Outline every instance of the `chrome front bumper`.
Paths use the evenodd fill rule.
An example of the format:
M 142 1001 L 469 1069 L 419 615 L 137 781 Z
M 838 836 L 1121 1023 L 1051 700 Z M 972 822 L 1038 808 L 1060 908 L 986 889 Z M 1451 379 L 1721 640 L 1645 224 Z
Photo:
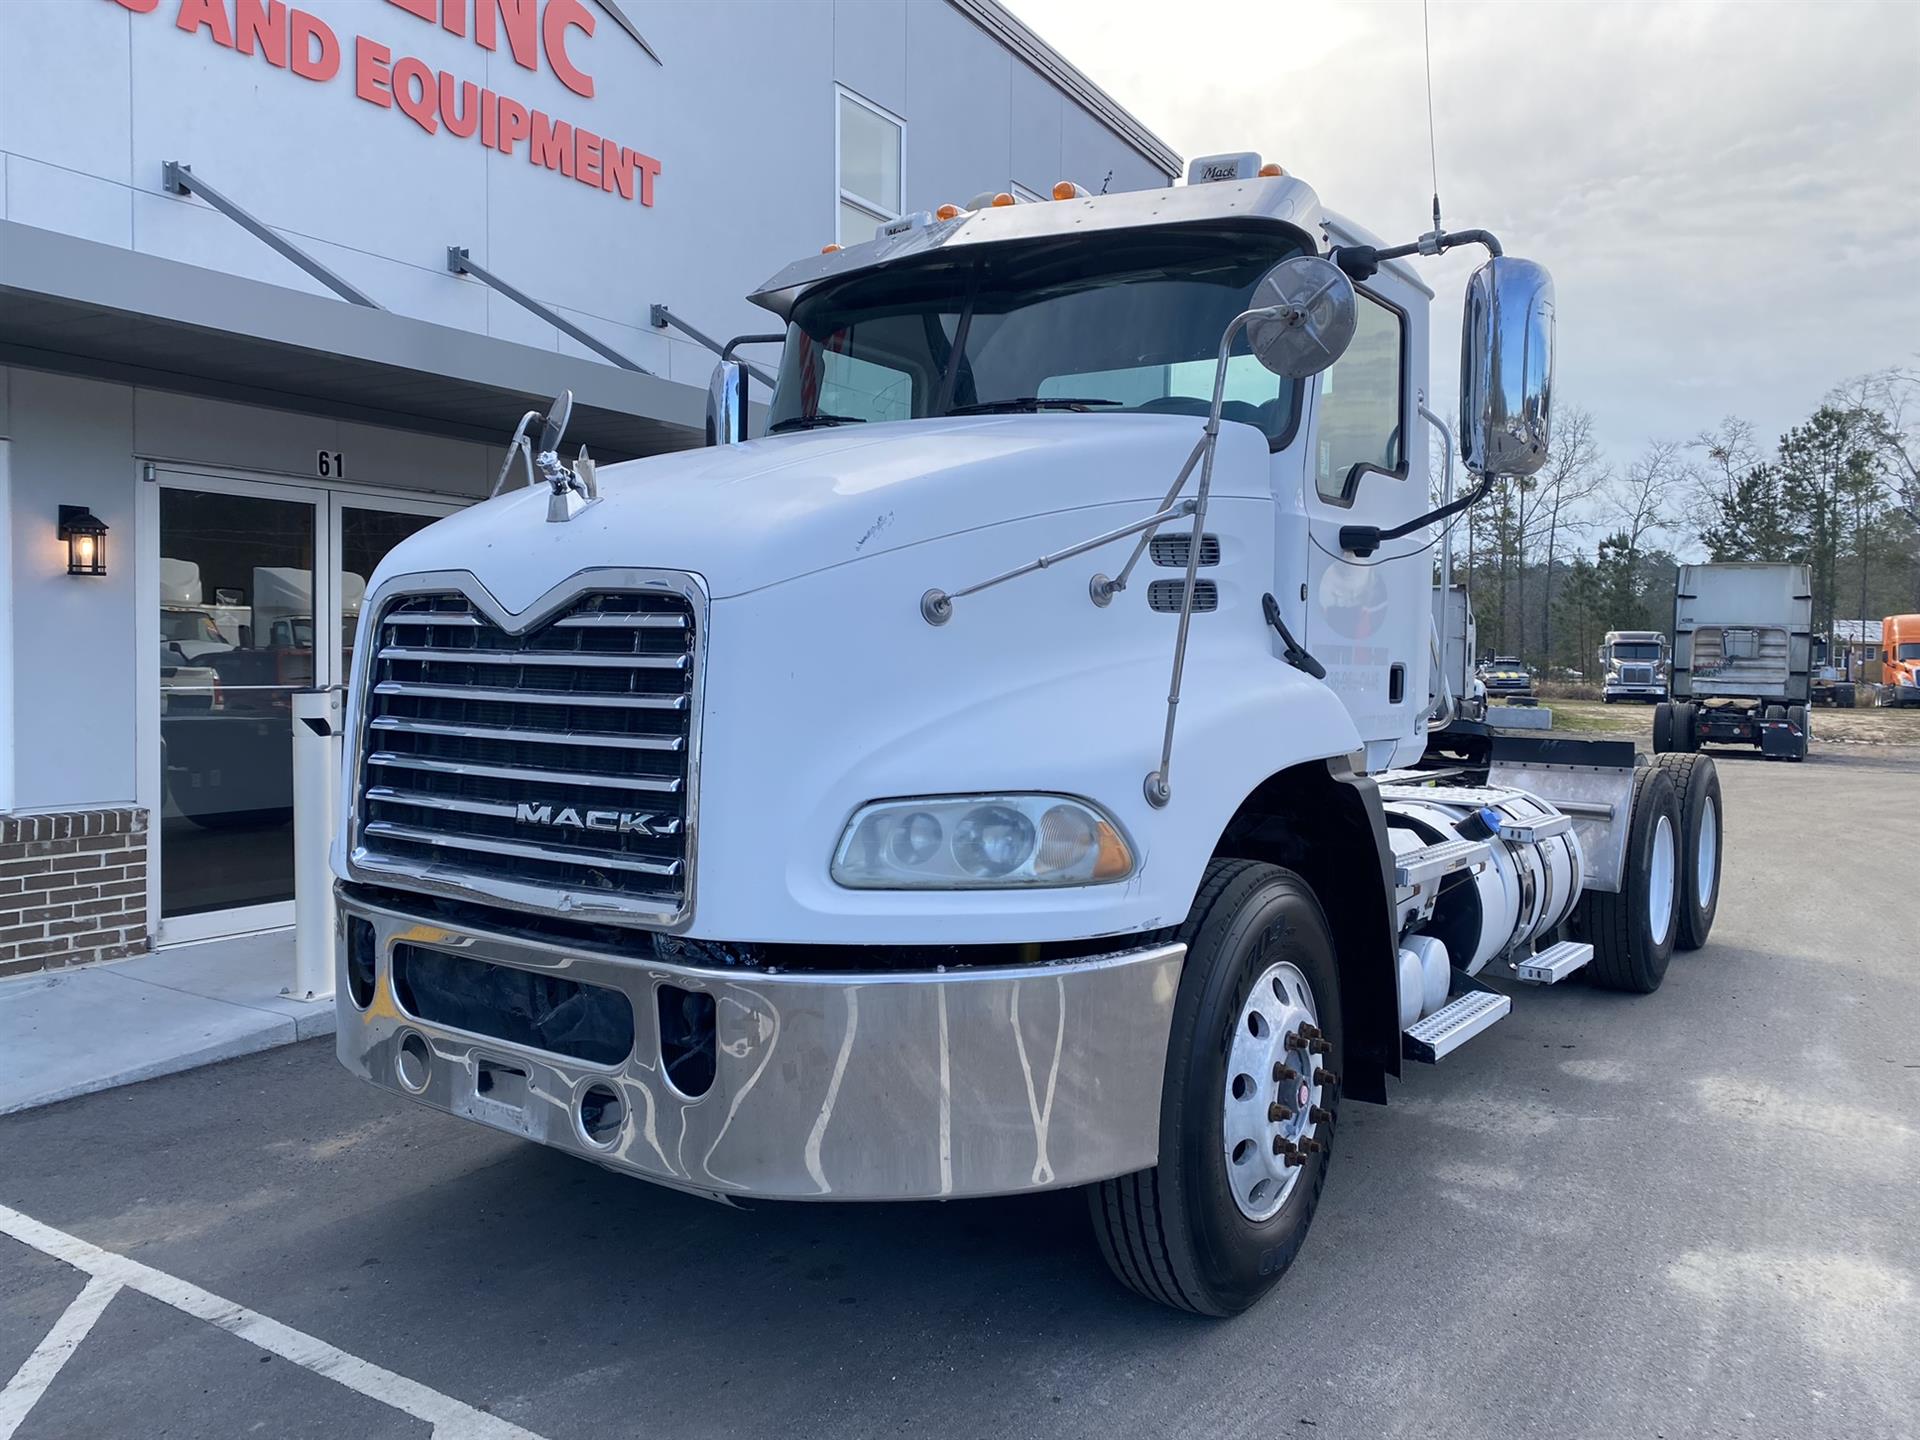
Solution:
M 383 1089 L 651 1180 L 716 1196 L 849 1200 L 898 1200 L 995 1195 L 1088 1183 L 1154 1165 L 1165 1052 L 1185 946 L 1172 944 L 1044 966 L 959 971 L 858 974 L 719 970 L 627 961 L 425 922 L 342 895 L 336 957 L 337 1053 L 345 1068 Z M 633 1002 L 636 1040 L 624 1064 L 600 1065 L 425 1022 L 402 1009 L 391 976 L 395 942 L 619 990 Z M 679 1093 L 662 1067 L 655 990 L 661 983 L 711 994 L 715 1001 L 717 1070 L 711 1087 L 696 1098 Z M 344 936 L 355 916 L 375 927 L 376 973 L 372 1003 L 363 1010 L 350 999 Z M 614 1088 L 624 1103 L 624 1119 L 606 1144 L 591 1139 L 579 1116 L 581 1096 L 595 1084 Z M 401 1045 L 411 1033 L 425 1042 L 424 1084 L 401 1083 Z M 502 1067 L 525 1077 L 508 1087 L 480 1087 L 483 1069 Z

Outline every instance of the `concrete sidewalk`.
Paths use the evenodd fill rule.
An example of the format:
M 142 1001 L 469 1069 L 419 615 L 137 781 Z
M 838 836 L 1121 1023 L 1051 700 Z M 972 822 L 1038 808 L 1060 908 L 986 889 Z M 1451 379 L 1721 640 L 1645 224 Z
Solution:
M 292 931 L 286 930 L 178 947 L 120 962 L 50 972 L 0 981 L 0 1115 L 232 1058 L 334 1031 L 332 1002 L 299 1002 L 284 994 L 294 975 Z

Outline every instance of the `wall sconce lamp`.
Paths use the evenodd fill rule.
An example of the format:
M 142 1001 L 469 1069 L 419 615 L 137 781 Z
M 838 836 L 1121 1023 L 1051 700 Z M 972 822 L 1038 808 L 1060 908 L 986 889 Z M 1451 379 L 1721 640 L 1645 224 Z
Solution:
M 84 506 L 60 505 L 58 515 L 58 538 L 68 546 L 68 574 L 102 576 L 107 573 L 106 560 L 106 535 L 109 527 Z

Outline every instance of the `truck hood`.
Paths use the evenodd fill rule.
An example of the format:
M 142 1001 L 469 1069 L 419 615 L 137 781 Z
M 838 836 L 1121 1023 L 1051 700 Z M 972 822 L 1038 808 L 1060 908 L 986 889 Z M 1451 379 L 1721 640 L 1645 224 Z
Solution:
M 1122 502 L 1140 502 L 1139 518 L 1156 508 L 1202 433 L 1194 417 L 1064 413 L 935 419 L 839 427 L 659 456 L 600 468 L 601 500 L 565 523 L 546 522 L 548 487 L 519 488 L 431 526 L 395 549 L 379 567 L 374 586 L 395 575 L 440 570 L 469 570 L 512 612 L 522 611 L 564 577 L 589 567 L 654 567 L 698 572 L 714 599 L 746 592 L 830 567 L 1026 517 Z M 1270 496 L 1266 437 L 1249 425 L 1223 423 L 1213 471 L 1213 494 L 1256 497 Z M 1089 519 L 1088 536 L 1118 520 L 1105 515 Z M 1008 553 L 1008 566 L 1034 557 Z

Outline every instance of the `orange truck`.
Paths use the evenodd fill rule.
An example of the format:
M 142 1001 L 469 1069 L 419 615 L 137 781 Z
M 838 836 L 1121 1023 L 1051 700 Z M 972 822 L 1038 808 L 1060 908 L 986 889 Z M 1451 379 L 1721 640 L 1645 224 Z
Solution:
M 1882 682 L 1878 698 L 1881 705 L 1920 705 L 1920 613 L 1886 617 L 1882 623 Z

